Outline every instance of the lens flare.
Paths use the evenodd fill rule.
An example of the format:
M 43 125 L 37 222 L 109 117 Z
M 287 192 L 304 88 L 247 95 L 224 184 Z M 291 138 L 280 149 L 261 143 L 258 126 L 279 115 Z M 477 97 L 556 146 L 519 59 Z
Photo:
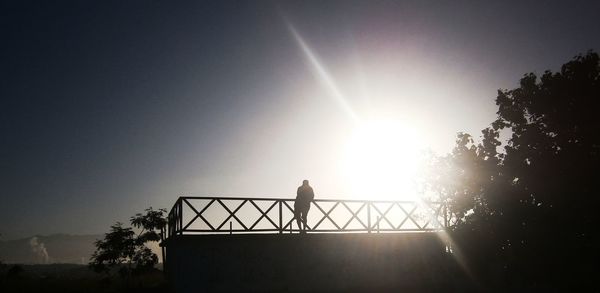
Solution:
M 295 28 L 290 22 L 287 22 L 287 26 L 296 41 L 307 59 L 315 70 L 318 76 L 327 89 L 332 97 L 339 103 L 342 108 L 354 122 L 358 122 L 359 118 L 354 111 L 332 77 L 328 72 L 322 62 L 320 62 L 315 54 Z

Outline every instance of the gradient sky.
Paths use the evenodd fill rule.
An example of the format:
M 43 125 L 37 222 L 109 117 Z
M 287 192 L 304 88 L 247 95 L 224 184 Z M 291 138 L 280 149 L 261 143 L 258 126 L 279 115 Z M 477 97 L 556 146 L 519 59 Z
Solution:
M 350 118 L 331 94 L 287 27 L 293 26 L 327 70 L 350 105 L 360 117 L 385 117 L 402 121 L 420 131 L 424 145 L 441 154 L 451 150 L 456 132 L 465 131 L 476 135 L 496 117 L 494 100 L 497 88 L 514 88 L 523 73 L 554 70 L 577 54 L 600 48 L 600 1 L 496 1 L 343 1 L 238 1 L 200 1 L 174 4 L 168 1 L 5 1 L 0 4 L 0 131 L 0 239 L 55 233 L 91 234 L 105 232 L 114 221 L 122 221 L 149 206 L 169 208 L 180 194 L 227 196 L 265 196 L 292 197 L 303 179 L 310 179 L 318 197 L 340 197 L 350 191 L 339 173 L 339 154 L 354 129 Z

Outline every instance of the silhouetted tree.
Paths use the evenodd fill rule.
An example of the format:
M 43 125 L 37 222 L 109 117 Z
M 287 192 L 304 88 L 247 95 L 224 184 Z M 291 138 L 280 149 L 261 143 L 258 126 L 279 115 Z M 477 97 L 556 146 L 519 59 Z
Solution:
M 600 160 L 600 120 L 597 116 L 600 97 L 600 67 L 598 54 L 590 52 L 585 55 L 580 55 L 562 66 L 560 72 L 547 71 L 539 77 L 532 73 L 524 75 L 518 88 L 510 90 L 499 90 L 496 100 L 498 117 L 489 128 L 484 129 L 482 142 L 476 146 L 468 134 L 459 134 L 457 144 L 452 153 L 437 160 L 431 187 L 450 205 L 454 221 L 451 234 L 458 246 L 465 252 L 469 263 L 484 281 L 492 284 L 534 289 L 539 288 L 599 286 L 593 283 L 597 271 L 595 261 L 599 255 L 598 217 L 596 213 L 599 204 Z M 500 130 L 510 131 L 510 138 L 502 153 L 496 152 Z
M 165 238 L 165 228 L 167 224 L 167 220 L 165 216 L 167 212 L 166 209 L 153 210 L 151 207 L 145 210 L 146 214 L 138 213 L 130 219 L 131 224 L 136 228 L 140 229 L 140 233 L 138 235 L 138 239 L 143 243 L 150 241 L 160 241 L 160 245 Z M 161 250 L 164 259 L 164 247 L 165 246 L 161 245 Z
M 104 239 L 95 241 L 96 250 L 91 257 L 90 267 L 97 272 L 109 272 L 114 268 L 119 268 L 119 272 L 123 275 L 128 275 L 132 272 L 139 272 L 153 268 L 158 262 L 158 257 L 146 245 L 148 242 L 164 240 L 164 229 L 166 225 L 165 209 L 155 210 L 151 207 L 145 210 L 145 214 L 138 213 L 130 219 L 131 225 L 140 231 L 136 234 L 132 228 L 128 227 L 123 227 L 123 224 L 119 222 L 111 226 L 110 232 L 105 234 Z

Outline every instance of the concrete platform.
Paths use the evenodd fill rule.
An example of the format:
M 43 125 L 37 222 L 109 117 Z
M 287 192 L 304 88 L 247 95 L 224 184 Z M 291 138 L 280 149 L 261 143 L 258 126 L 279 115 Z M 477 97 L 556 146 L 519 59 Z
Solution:
M 445 246 L 436 233 L 348 234 L 247 234 L 223 235 L 190 235 L 174 236 L 167 241 L 167 274 L 177 292 L 198 292 L 297 291 L 316 292 L 347 291 L 368 292 L 396 291 L 429 291 L 466 290 L 467 279 L 450 254 L 445 252 Z

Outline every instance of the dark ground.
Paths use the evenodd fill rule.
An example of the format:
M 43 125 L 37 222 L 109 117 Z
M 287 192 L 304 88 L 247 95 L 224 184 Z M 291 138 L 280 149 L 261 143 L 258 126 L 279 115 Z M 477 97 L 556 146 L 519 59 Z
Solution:
M 11 292 L 84 292 L 88 293 L 103 292 L 143 292 L 147 293 L 158 292 L 169 292 L 167 283 L 161 271 L 157 270 L 138 276 L 132 277 L 129 281 L 118 276 L 109 277 L 104 274 L 99 274 L 92 271 L 85 265 L 67 264 L 29 265 L 16 265 L 12 264 L 8 265 L 5 264 L 0 266 L 0 292 L 6 293 Z

